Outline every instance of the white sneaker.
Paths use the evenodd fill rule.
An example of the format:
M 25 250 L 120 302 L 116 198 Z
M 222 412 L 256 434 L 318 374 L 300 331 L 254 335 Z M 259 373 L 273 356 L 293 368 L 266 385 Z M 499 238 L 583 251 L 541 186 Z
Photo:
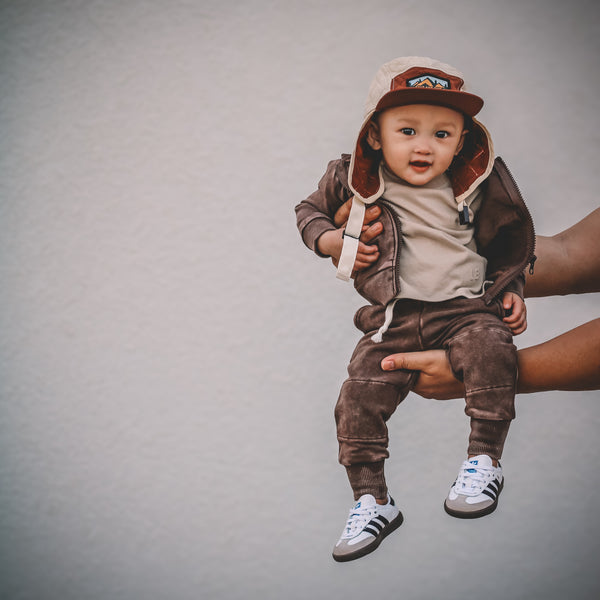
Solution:
M 334 560 L 341 562 L 357 559 L 375 550 L 387 535 L 391 533 L 403 523 L 403 515 L 396 506 L 392 498 L 388 495 L 388 502 L 385 506 L 377 504 L 376 499 L 370 494 L 362 495 L 351 511 L 345 528 L 333 551 Z
M 494 467 L 491 458 L 486 455 L 480 455 L 463 462 L 457 478 L 452 486 L 444 504 L 445 511 L 450 515 L 460 518 L 476 518 L 489 514 L 496 509 L 499 495 L 503 487 L 502 466 Z

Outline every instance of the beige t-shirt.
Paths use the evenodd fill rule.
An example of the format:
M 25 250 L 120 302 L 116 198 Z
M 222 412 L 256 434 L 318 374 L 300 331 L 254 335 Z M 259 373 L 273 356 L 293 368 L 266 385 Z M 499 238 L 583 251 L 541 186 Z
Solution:
M 423 186 L 412 186 L 394 175 L 384 168 L 385 189 L 383 197 L 392 207 L 400 219 L 402 230 L 402 247 L 400 255 L 400 291 L 397 298 L 413 299 L 435 302 L 461 297 L 474 298 L 483 295 L 487 260 L 478 254 L 474 238 L 473 217 L 481 203 L 481 194 L 478 188 L 464 202 L 470 208 L 471 222 L 466 225 L 460 225 L 457 205 L 449 179 L 444 173 Z

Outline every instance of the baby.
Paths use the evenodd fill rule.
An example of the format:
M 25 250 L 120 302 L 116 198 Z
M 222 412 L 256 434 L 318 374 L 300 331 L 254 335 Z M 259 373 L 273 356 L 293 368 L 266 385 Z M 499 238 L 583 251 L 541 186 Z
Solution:
M 451 66 L 426 57 L 401 57 L 381 66 L 370 88 L 365 115 L 352 155 L 331 162 L 316 191 L 296 207 L 297 223 L 304 243 L 319 255 L 333 257 L 338 263 L 338 278 L 349 280 L 356 260 L 363 260 L 365 247 L 360 241 L 365 206 L 378 203 L 384 230 L 377 240 L 379 254 L 375 263 L 355 275 L 354 287 L 370 303 L 357 311 L 354 324 L 364 333 L 352 356 L 335 410 L 340 463 L 345 466 L 356 503 L 332 555 L 336 561 L 350 561 L 375 550 L 386 536 L 401 525 L 403 517 L 387 490 L 383 462 L 389 457 L 387 421 L 415 383 L 418 372 L 381 370 L 381 359 L 393 353 L 434 348 L 445 348 L 454 373 L 465 383 L 466 410 L 471 427 L 466 457 L 445 501 L 445 511 L 454 517 L 469 518 L 484 516 L 495 510 L 504 480 L 499 462 L 514 410 L 516 351 L 511 338 L 526 329 L 526 311 L 523 299 L 523 269 L 535 260 L 533 223 L 519 191 L 503 160 L 494 157 L 490 134 L 474 117 L 483 107 L 483 99 L 466 91 L 463 75 Z M 335 228 L 333 214 L 352 196 L 352 208 L 345 232 Z

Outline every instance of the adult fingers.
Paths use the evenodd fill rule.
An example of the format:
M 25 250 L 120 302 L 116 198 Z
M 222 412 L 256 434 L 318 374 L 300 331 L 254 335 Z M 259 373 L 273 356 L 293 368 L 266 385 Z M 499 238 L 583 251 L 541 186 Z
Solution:
M 376 222 L 371 225 L 364 228 L 361 234 L 360 239 L 363 243 L 367 244 L 379 235 L 380 235 L 383 230 L 383 224 L 380 222 Z
M 340 206 L 334 216 L 334 223 L 338 228 L 346 225 L 350 212 L 352 204 L 352 199 L 349 199 Z M 375 204 L 366 209 L 363 223 L 369 225 L 381 215 L 381 208 Z
M 335 214 L 334 217 L 334 223 L 338 228 L 344 226 L 347 222 L 352 204 L 352 199 L 349 199 L 343 204 L 341 206 Z
M 381 215 L 381 208 L 377 205 L 371 205 L 365 210 L 364 224 L 371 224 L 375 220 Z

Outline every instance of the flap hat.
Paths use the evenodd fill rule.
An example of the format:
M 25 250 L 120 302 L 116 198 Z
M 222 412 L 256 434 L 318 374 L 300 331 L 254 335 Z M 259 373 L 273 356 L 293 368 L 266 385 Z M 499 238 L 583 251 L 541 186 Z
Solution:
M 371 120 L 376 113 L 392 107 L 411 104 L 434 104 L 454 109 L 473 118 L 483 107 L 483 99 L 467 91 L 463 74 L 450 65 L 425 57 L 399 57 L 385 64 L 380 68 L 371 84 L 365 106 L 364 118 L 351 159 L 349 178 L 350 186 L 355 195 L 370 205 L 383 194 L 383 181 L 380 170 L 381 156 L 372 150 L 366 139 Z M 493 164 L 493 147 L 490 135 L 481 123 L 472 119 L 473 125 L 465 142 L 465 146 L 450 168 L 449 175 L 458 201 L 464 198 L 488 176 Z
M 355 197 L 346 230 L 344 246 L 338 267 L 338 278 L 346 280 L 350 278 L 362 225 L 365 205 L 375 202 L 384 192 L 381 153 L 373 150 L 366 139 L 371 121 L 376 114 L 388 108 L 412 104 L 430 104 L 444 106 L 458 111 L 470 118 L 467 126 L 469 130 L 461 152 L 454 159 L 448 171 L 459 213 L 468 212 L 464 202 L 480 183 L 486 179 L 493 167 L 493 145 L 489 132 L 480 122 L 473 118 L 481 109 L 484 102 L 480 97 L 467 91 L 464 77 L 461 72 L 449 65 L 427 57 L 410 56 L 397 58 L 384 64 L 377 72 L 371 84 L 365 106 L 364 117 L 351 158 L 349 170 L 349 185 Z

